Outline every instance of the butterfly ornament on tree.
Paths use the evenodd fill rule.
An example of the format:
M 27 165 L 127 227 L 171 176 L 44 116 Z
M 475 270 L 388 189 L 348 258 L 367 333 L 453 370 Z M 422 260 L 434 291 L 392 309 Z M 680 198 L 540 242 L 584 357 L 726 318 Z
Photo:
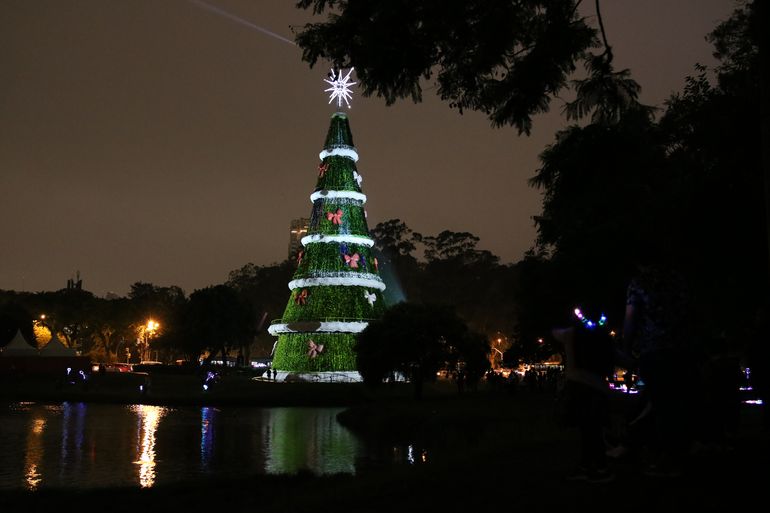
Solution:
M 300 305 L 305 305 L 307 301 L 308 295 L 308 291 L 307 289 L 303 289 L 300 293 L 296 295 L 295 300 L 295 304 Z
M 343 256 L 345 260 L 345 265 L 351 268 L 357 269 L 360 265 L 358 263 L 361 257 L 358 253 L 354 253 L 353 255 L 349 255 L 347 254 L 343 255 Z
M 324 348 L 324 344 L 316 344 L 312 339 L 308 341 L 308 350 L 307 355 L 311 358 L 315 358 L 323 352 Z

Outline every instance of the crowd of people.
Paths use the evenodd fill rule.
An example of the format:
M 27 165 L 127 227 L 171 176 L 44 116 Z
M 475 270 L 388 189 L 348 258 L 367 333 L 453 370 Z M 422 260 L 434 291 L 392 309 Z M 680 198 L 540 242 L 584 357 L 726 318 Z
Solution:
M 691 330 L 687 289 L 681 275 L 669 267 L 646 261 L 639 265 L 627 288 L 626 307 L 621 337 L 611 337 L 601 310 L 573 311 L 571 322 L 552 331 L 554 338 L 561 343 L 565 357 L 564 394 L 570 425 L 579 430 L 581 449 L 577 469 L 571 478 L 603 483 L 614 478 L 608 458 L 635 457 L 644 467 L 644 473 L 649 476 L 676 478 L 686 470 L 689 456 L 700 447 L 710 447 L 728 451 L 739 424 L 739 386 L 745 377 L 743 367 L 749 367 L 757 394 L 766 404 L 767 322 L 763 309 L 758 315 L 749 349 L 742 355 L 736 354 L 723 336 L 696 339 Z M 618 366 L 627 369 L 626 375 L 638 376 L 641 394 L 632 402 L 633 408 L 613 412 L 609 400 L 615 370 Z M 764 406 L 766 429 L 768 407 Z
M 553 393 L 559 408 L 558 421 L 579 433 L 580 455 L 570 479 L 601 483 L 613 480 L 612 463 L 615 459 L 632 459 L 641 465 L 645 475 L 666 478 L 676 478 L 685 472 L 691 455 L 700 450 L 730 451 L 740 423 L 741 386 L 753 386 L 753 394 L 762 402 L 764 429 L 770 428 L 767 379 L 769 313 L 767 308 L 758 307 L 754 324 L 747 331 L 747 344 L 737 350 L 724 335 L 708 336 L 693 333 L 688 291 L 681 274 L 657 260 L 641 260 L 627 286 L 622 333 L 610 333 L 609 324 L 601 309 L 588 305 L 577 308 L 551 334 L 560 345 L 563 365 L 530 366 L 523 374 L 512 371 L 507 377 L 491 371 L 486 380 L 497 388 L 504 388 L 511 392 Z M 616 385 L 621 383 L 636 394 L 618 394 Z

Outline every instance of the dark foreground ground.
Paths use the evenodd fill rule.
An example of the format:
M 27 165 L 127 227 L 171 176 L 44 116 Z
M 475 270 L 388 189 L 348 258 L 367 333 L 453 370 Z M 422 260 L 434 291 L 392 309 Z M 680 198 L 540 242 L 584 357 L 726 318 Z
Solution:
M 577 457 L 577 433 L 555 424 L 553 395 L 547 392 L 516 392 L 482 388 L 460 394 L 448 383 L 428 387 L 422 400 L 413 400 L 409 386 L 386 387 L 373 392 L 358 385 L 265 383 L 234 376 L 221 382 L 216 394 L 198 394 L 199 382 L 175 377 L 153 377 L 149 394 L 135 397 L 133 385 L 105 381 L 92 383 L 87 390 L 30 383 L 5 384 L 0 400 L 48 401 L 79 400 L 190 404 L 200 402 L 262 406 L 292 405 L 301 406 L 349 406 L 339 420 L 364 437 L 416 441 L 427 447 L 426 461 L 407 466 L 370 470 L 358 475 L 315 476 L 309 473 L 286 476 L 245 476 L 241 479 L 165 487 L 87 491 L 40 490 L 33 492 L 5 492 L 0 494 L 0 512 L 33 511 L 212 511 L 294 512 L 515 511 L 619 511 L 624 512 L 765 510 L 770 472 L 769 432 L 761 427 L 761 406 L 743 405 L 730 437 L 715 444 L 694 443 L 683 475 L 677 478 L 649 477 L 643 474 L 644 454 L 612 462 L 617 479 L 604 485 L 565 480 Z M 614 404 L 615 420 L 621 420 L 632 400 L 620 394 Z

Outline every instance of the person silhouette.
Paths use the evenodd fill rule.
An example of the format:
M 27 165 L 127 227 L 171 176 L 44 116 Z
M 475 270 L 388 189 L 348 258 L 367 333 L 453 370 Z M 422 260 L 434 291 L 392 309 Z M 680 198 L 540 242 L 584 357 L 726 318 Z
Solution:
M 567 479 L 574 480 L 586 480 L 593 483 L 602 483 L 614 480 L 614 474 L 609 468 L 607 462 L 605 439 L 605 429 L 609 422 L 609 396 L 610 392 L 608 379 L 614 371 L 614 343 L 606 325 L 606 315 L 575 307 L 570 327 L 552 329 L 552 336 L 563 345 L 565 372 L 564 390 L 568 403 L 567 407 L 574 415 L 573 420 L 580 433 L 580 453 L 578 467 Z
M 693 379 L 689 375 L 695 372 L 682 363 L 688 361 L 687 340 L 688 313 L 687 294 L 683 276 L 650 253 L 639 259 L 635 276 L 631 279 L 627 288 L 623 338 L 625 352 L 637 357 L 640 381 L 643 385 L 643 392 L 652 425 L 652 435 L 649 441 L 650 459 L 645 474 L 672 477 L 680 475 L 687 450 L 689 408 L 686 399 L 679 390 L 679 383 Z
M 749 382 L 757 398 L 762 401 L 762 426 L 765 431 L 770 431 L 770 345 L 767 340 L 770 336 L 770 312 L 769 301 L 756 308 L 754 321 L 749 336 L 749 342 L 746 352 L 746 358 L 749 376 Z

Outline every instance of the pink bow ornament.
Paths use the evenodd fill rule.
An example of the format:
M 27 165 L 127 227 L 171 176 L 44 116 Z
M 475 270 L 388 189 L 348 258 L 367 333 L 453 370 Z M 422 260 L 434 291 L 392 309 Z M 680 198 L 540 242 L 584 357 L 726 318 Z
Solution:
M 328 212 L 327 211 L 326 216 L 327 220 L 332 221 L 332 223 L 336 225 L 340 225 L 341 223 L 341 219 L 344 214 L 344 213 L 341 209 L 337 209 L 336 213 Z

